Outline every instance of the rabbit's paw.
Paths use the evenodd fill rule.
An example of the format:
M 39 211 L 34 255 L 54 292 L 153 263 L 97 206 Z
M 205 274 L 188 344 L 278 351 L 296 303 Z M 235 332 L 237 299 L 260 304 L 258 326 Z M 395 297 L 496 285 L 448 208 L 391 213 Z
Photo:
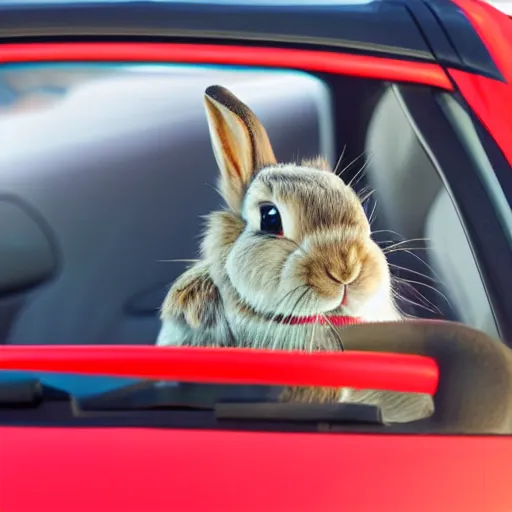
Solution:
M 176 280 L 170 289 L 162 305 L 161 312 L 161 317 L 162 321 L 174 319 L 184 320 L 187 325 L 193 329 L 213 327 L 222 311 L 222 303 L 219 291 L 209 275 L 208 270 L 204 265 L 197 264 L 186 271 Z

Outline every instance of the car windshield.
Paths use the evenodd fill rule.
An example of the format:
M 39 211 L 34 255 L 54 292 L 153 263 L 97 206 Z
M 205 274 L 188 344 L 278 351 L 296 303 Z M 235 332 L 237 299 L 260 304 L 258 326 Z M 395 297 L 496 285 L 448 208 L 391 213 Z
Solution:
M 208 133 L 203 100 L 205 88 L 219 83 L 243 97 L 261 117 L 280 161 L 290 162 L 322 155 L 332 167 L 339 165 L 360 196 L 376 242 L 387 251 L 396 299 L 403 314 L 408 317 L 460 320 L 498 338 L 494 316 L 467 237 L 443 180 L 422 148 L 391 84 L 354 77 L 327 77 L 292 71 L 230 67 L 151 64 L 49 64 L 5 65 L 0 68 L 0 182 L 5 197 L 0 206 L 3 237 L 0 241 L 0 289 L 5 298 L 0 310 L 0 342 L 12 345 L 154 345 L 161 329 L 160 308 L 170 286 L 198 257 L 198 237 L 204 228 L 203 217 L 222 204 L 215 187 L 218 171 Z M 128 384 L 134 380 L 72 375 L 40 374 L 42 381 L 78 395 L 95 394 Z M 14 372 L 0 372 L 1 379 L 13 379 Z

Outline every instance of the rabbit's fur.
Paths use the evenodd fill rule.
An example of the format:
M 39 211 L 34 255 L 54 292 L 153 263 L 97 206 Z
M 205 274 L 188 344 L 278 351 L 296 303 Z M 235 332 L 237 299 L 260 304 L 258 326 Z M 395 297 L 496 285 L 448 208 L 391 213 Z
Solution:
M 201 248 L 202 258 L 179 277 L 168 292 L 161 309 L 162 326 L 157 345 L 230 346 L 260 348 L 314 350 L 340 350 L 343 331 L 326 324 L 291 325 L 283 320 L 289 316 L 334 315 L 356 316 L 367 322 L 400 320 L 400 315 L 393 301 L 389 268 L 382 250 L 371 238 L 370 226 L 358 195 L 334 173 L 324 159 L 302 161 L 300 165 L 277 163 L 266 131 L 254 113 L 228 90 L 219 86 L 211 86 L 205 92 L 205 105 L 213 150 L 220 170 L 219 190 L 227 205 L 226 209 L 210 213 Z M 303 401 L 346 401 L 380 404 L 388 421 L 410 421 L 430 414 L 433 407 L 431 397 L 386 392 L 305 388 L 287 388 L 280 399 Z M 276 206 L 282 222 L 282 235 L 269 234 L 261 231 L 261 204 Z

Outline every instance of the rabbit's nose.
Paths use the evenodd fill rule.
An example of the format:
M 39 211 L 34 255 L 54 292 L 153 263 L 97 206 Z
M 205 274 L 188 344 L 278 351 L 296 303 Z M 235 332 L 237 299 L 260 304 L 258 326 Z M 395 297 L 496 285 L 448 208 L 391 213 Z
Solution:
M 343 278 L 342 273 L 336 270 L 325 267 L 325 271 L 328 277 L 333 281 L 338 284 L 342 285 L 346 284 Z
M 347 301 L 347 283 L 342 280 L 343 278 L 340 274 L 340 273 L 333 272 L 333 271 L 326 267 L 325 271 L 328 277 L 337 284 L 342 285 L 343 299 L 342 297 L 341 305 L 346 305 Z
M 345 265 L 341 265 L 335 266 L 333 265 L 325 266 L 325 272 L 328 277 L 334 282 L 340 285 L 348 285 L 354 281 L 355 281 L 360 271 L 361 267 L 358 263 L 350 266 Z

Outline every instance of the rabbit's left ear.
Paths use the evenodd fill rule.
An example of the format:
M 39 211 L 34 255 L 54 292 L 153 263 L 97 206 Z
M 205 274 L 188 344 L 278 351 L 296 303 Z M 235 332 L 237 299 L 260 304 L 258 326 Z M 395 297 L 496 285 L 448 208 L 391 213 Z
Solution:
M 212 145 L 217 163 L 220 170 L 220 191 L 230 208 L 236 212 L 240 212 L 244 196 L 252 177 L 263 167 L 276 164 L 275 156 L 265 129 L 257 117 L 250 109 L 228 90 L 220 86 L 210 86 L 205 93 L 205 104 Z

